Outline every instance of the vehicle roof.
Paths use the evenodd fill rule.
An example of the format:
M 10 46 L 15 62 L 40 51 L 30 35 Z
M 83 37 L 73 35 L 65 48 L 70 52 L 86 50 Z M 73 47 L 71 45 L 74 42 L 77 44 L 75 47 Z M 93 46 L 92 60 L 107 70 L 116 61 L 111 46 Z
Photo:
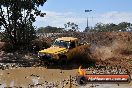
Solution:
M 77 39 L 78 38 L 70 37 L 63 37 L 56 39 L 57 40 L 70 41 L 76 41 Z

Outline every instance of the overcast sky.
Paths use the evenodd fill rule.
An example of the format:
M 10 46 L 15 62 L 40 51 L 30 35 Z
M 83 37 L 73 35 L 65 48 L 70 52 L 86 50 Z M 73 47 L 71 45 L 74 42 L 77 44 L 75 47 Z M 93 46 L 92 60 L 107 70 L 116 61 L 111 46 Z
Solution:
M 80 30 L 84 30 L 86 26 L 86 19 L 88 16 L 89 20 L 89 26 L 93 26 L 97 23 L 99 22 L 106 23 L 113 23 L 118 24 L 119 22 L 123 22 L 123 21 L 127 22 L 131 22 L 132 24 L 132 0 L 47 0 L 47 2 L 43 5 L 45 6 L 38 8 L 47 14 L 46 15 L 44 18 L 40 17 L 37 17 L 36 21 L 34 25 L 38 27 L 52 26 L 59 27 L 63 27 L 64 29 L 64 24 L 70 21 L 71 22 L 73 22 L 79 25 Z M 85 10 L 93 10 L 89 13 L 85 13 Z

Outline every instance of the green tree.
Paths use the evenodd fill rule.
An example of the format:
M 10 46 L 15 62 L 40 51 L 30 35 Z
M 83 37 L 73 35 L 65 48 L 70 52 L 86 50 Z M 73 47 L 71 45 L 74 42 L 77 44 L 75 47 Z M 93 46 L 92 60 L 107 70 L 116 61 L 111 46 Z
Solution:
M 131 29 L 131 23 L 126 22 L 122 22 L 118 24 L 111 23 L 105 24 L 101 23 L 97 23 L 95 26 L 90 29 L 90 32 L 106 32 L 119 31 L 127 31 L 127 29 Z M 86 30 L 85 31 L 86 33 Z
M 41 27 L 37 29 L 37 33 L 59 33 L 63 32 L 63 28 L 60 28 L 49 26 L 45 27 Z
M 122 31 L 126 31 L 126 28 L 130 27 L 131 23 L 126 22 L 122 22 L 118 24 L 118 30 Z
M 8 39 L 8 42 L 12 44 L 14 49 L 18 49 L 18 47 L 27 45 L 29 42 L 35 38 L 35 27 L 33 26 L 33 22 L 35 22 L 36 15 L 37 16 L 39 16 L 44 17 L 45 13 L 41 13 L 41 12 L 42 11 L 38 10 L 38 8 L 41 4 L 42 7 L 46 1 L 47 0 L 1 0 L 0 3 L 0 27 L 3 27 L 5 30 L 5 36 L 7 41 Z
M 67 28 L 67 31 L 73 32 L 80 31 L 77 29 L 79 29 L 78 25 L 73 22 L 69 22 L 65 24 L 64 25 L 66 30 Z

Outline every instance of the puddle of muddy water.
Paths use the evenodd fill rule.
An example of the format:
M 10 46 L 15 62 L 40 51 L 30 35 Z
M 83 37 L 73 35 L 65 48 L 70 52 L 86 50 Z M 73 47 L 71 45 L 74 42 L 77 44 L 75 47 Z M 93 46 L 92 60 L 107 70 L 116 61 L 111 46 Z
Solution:
M 10 86 L 10 87 L 14 87 L 14 81 L 11 81 Z
M 39 82 L 39 80 L 35 78 L 32 79 L 33 85 L 37 85 Z
M 49 82 L 48 85 L 52 85 L 54 81 L 55 82 L 59 82 L 58 83 L 65 79 L 68 79 L 71 74 L 74 76 L 74 74 L 75 76 L 77 72 L 76 68 L 75 70 L 68 70 L 52 69 L 48 69 L 41 67 L 22 67 L 14 69 L 0 70 L 0 88 L 3 87 L 11 87 L 15 86 L 20 87 L 29 87 L 30 85 L 34 85 L 43 84 L 43 86 L 47 84 L 44 84 L 45 81 Z M 52 84 L 49 83 L 51 82 Z
M 71 75 L 73 77 L 77 75 L 78 69 L 68 70 L 52 69 L 48 69 L 41 67 L 21 67 L 19 68 L 14 69 L 0 70 L 0 88 L 9 87 L 14 87 L 14 86 L 18 87 L 22 87 L 27 88 L 27 87 L 31 88 L 29 87 L 38 88 L 44 88 L 42 87 L 47 88 L 45 87 L 50 86 L 52 88 L 54 87 L 52 86 L 58 86 L 53 88 L 62 88 L 63 85 L 67 86 L 63 88 L 67 88 L 69 87 L 69 76 Z M 119 86 L 116 84 L 99 84 L 99 85 L 95 87 L 98 88 L 132 88 L 132 83 L 128 84 L 122 84 Z M 91 85 L 88 84 L 88 85 L 84 87 L 79 87 L 82 88 L 87 88 L 91 86 Z M 77 86 L 73 86 L 73 88 L 78 88 Z

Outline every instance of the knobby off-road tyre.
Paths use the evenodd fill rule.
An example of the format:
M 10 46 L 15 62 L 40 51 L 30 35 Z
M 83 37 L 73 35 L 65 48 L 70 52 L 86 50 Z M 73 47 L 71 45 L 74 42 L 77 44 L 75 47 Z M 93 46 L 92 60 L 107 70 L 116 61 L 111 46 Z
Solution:
M 40 60 L 42 65 L 46 66 L 46 67 L 52 64 L 52 61 L 50 60 L 45 59 L 42 55 L 40 58 L 39 56 L 39 60 Z
M 63 55 L 59 57 L 59 65 L 62 66 L 66 66 L 67 64 L 67 56 L 65 55 Z

